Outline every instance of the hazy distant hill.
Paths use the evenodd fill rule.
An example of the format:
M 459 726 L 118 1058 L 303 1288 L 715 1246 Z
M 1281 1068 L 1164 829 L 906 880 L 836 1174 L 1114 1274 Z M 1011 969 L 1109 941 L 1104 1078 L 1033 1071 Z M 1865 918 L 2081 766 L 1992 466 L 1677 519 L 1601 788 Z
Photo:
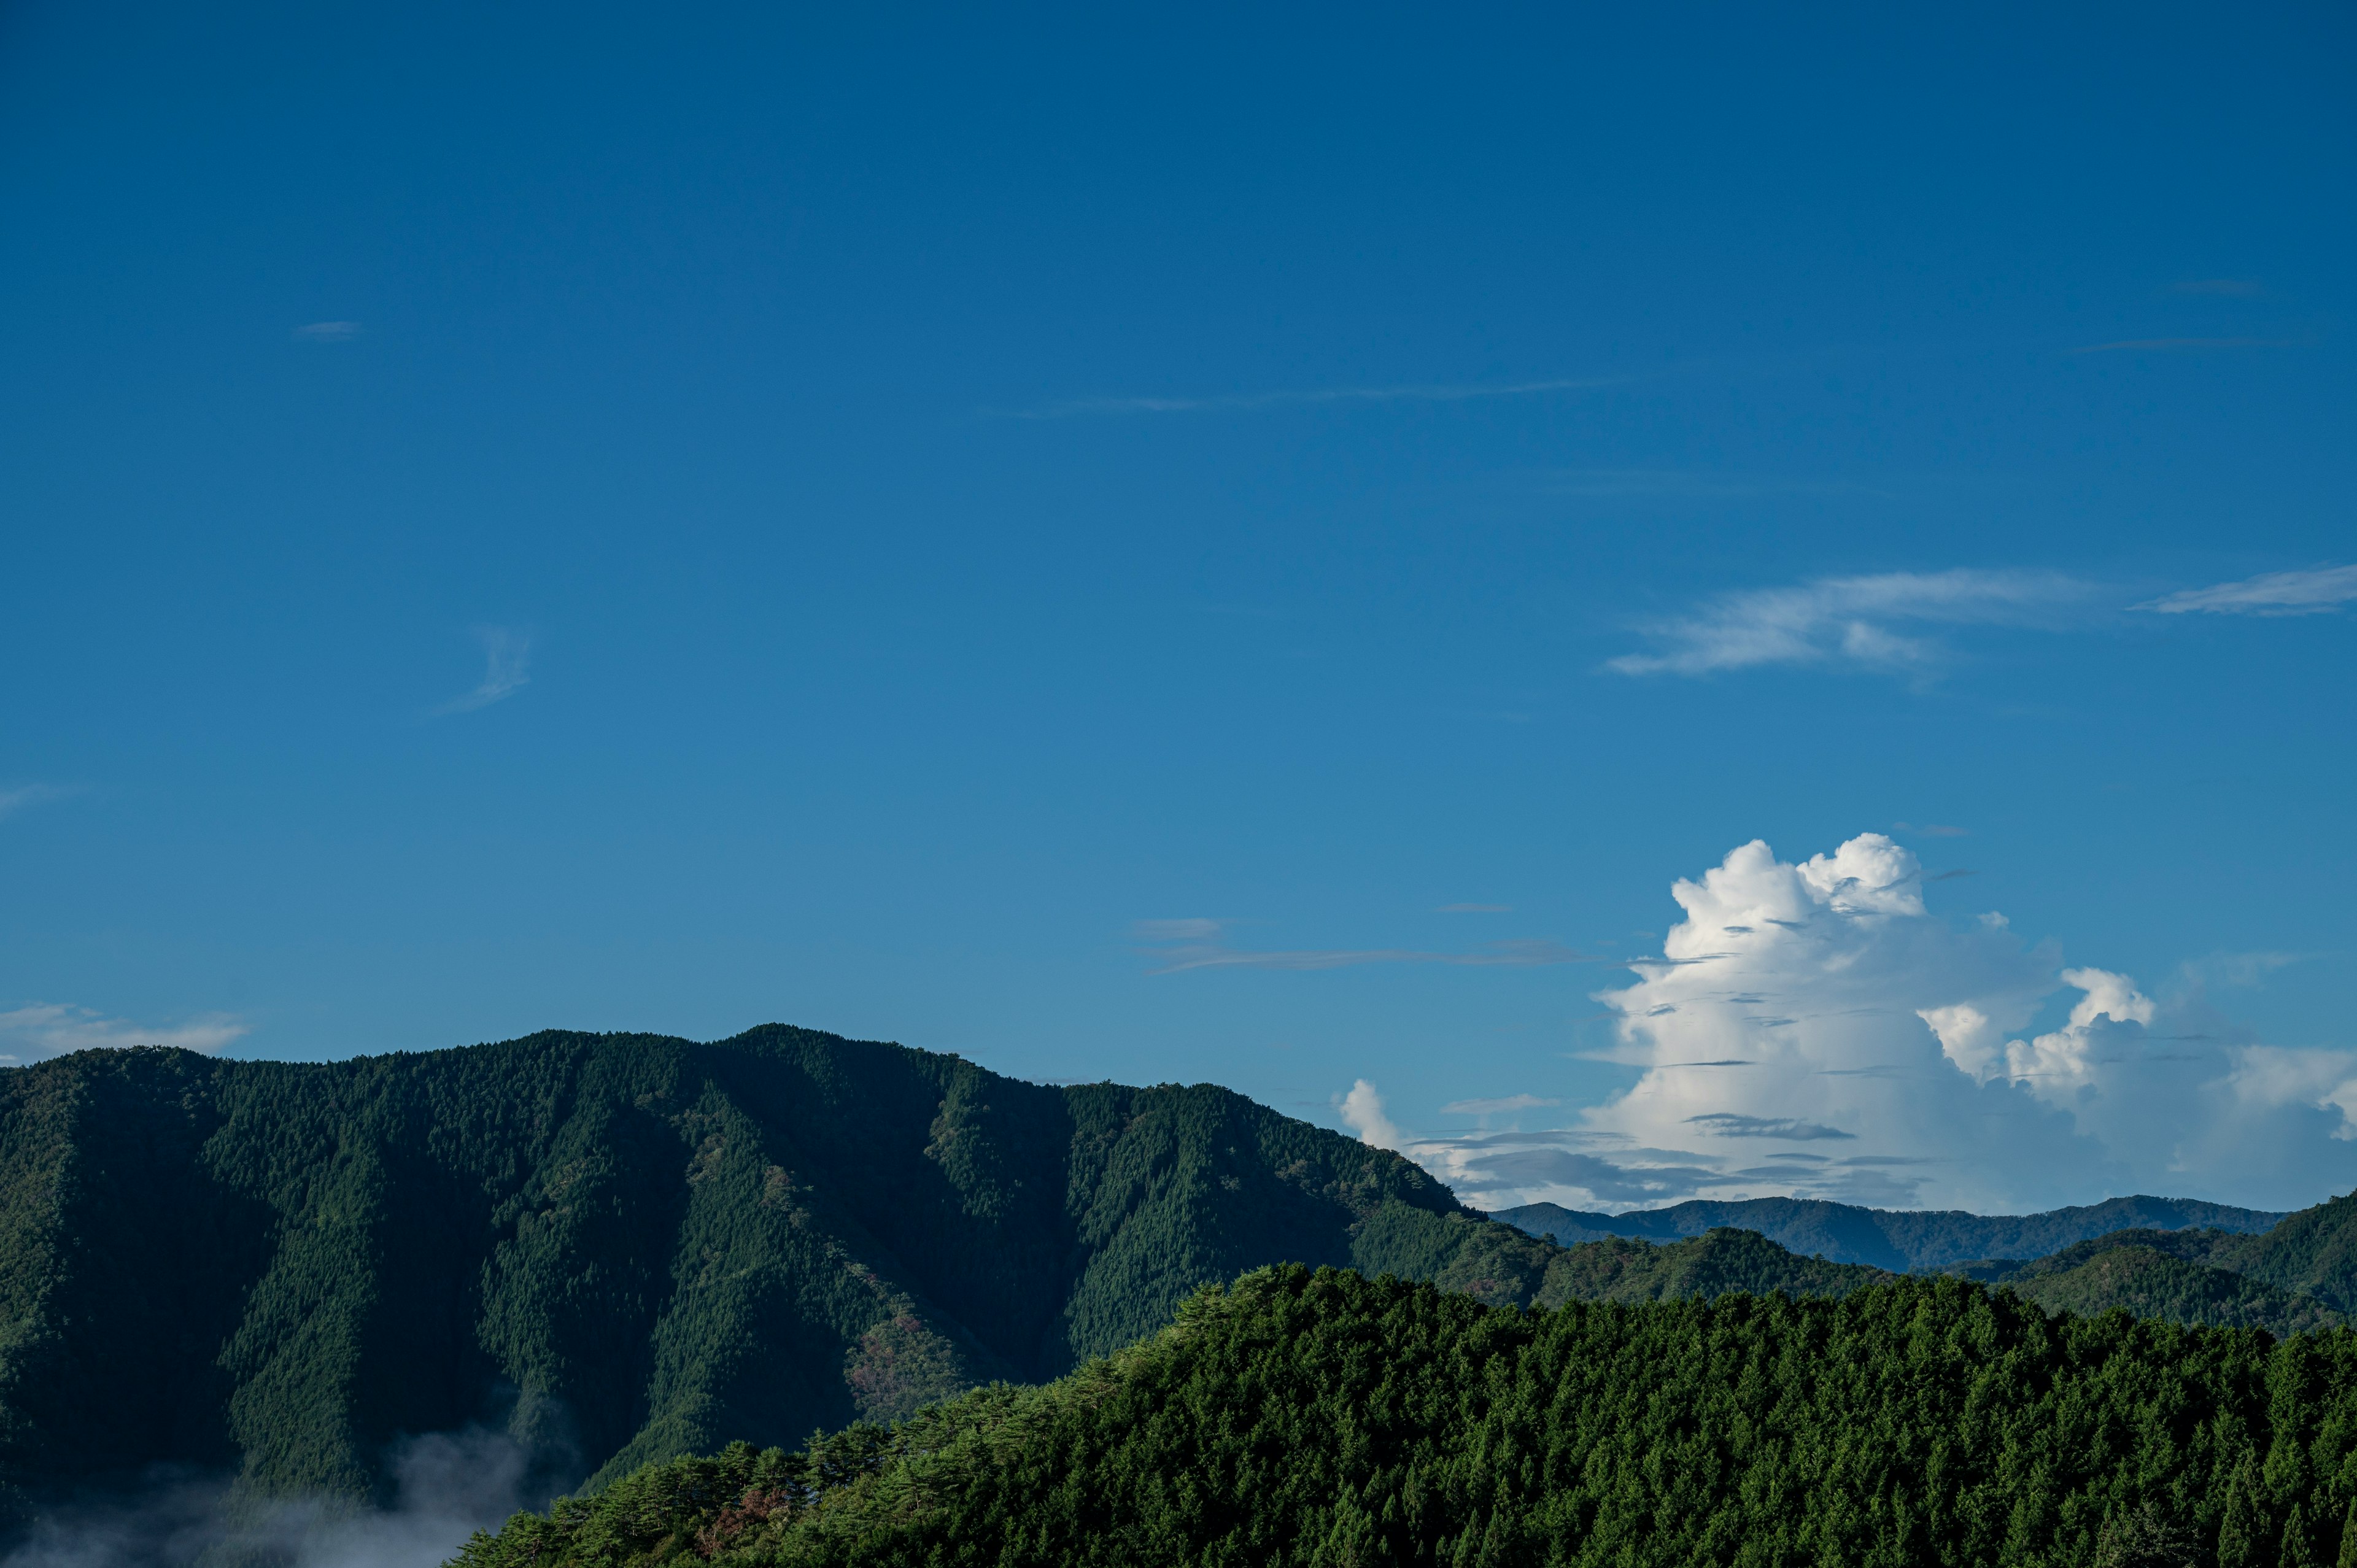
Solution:
M 989 1380 L 1041 1380 L 1156 1330 L 1196 1287 L 1273 1261 L 1352 1264 L 1355 1230 L 1393 1210 L 1457 1222 L 1437 1240 L 1491 1230 L 1412 1163 L 1212 1088 L 1043 1087 L 998 1077 L 958 1058 L 773 1026 L 714 1045 L 655 1036 L 547 1033 L 504 1044 L 321 1064 L 238 1063 L 163 1049 L 90 1052 L 0 1073 L 0 1488 L 19 1497 L 167 1461 L 233 1467 L 257 1487 L 364 1493 L 382 1485 L 385 1445 L 399 1434 L 503 1423 L 573 1480 L 739 1439 L 792 1443 L 861 1417 L 887 1420 Z
M 1985 1259 L 2029 1260 L 2045 1256 L 2083 1240 L 2130 1229 L 2166 1230 L 2202 1228 L 2235 1232 L 2266 1232 L 2287 1216 L 2198 1201 L 2136 1196 L 2027 1216 L 1979 1216 L 1959 1211 L 1881 1210 L 1818 1200 L 1780 1197 L 1734 1201 L 1691 1201 L 1663 1208 L 1612 1215 L 1577 1211 L 1544 1203 L 1496 1211 L 1493 1218 L 1566 1245 L 1615 1236 L 1668 1241 L 1728 1227 L 1756 1231 L 1801 1254 L 1897 1272 L 1932 1270 Z
M 1725 1229 L 1664 1244 L 1615 1238 L 1565 1248 L 1479 1218 L 1435 1215 L 1402 1205 L 1386 1207 L 1362 1224 L 1353 1245 L 1358 1267 L 1370 1273 L 1389 1273 L 1473 1296 L 1488 1305 L 1551 1307 L 1571 1301 L 1631 1302 L 1712 1297 L 1732 1292 L 1837 1297 L 1895 1276 L 1884 1271 L 1801 1256 L 1754 1233 Z
M 2220 1252 L 2220 1244 L 2251 1240 L 2217 1230 L 2171 1232 L 2128 1230 L 2079 1243 L 2031 1262 L 2003 1260 L 1961 1265 L 1946 1271 L 2011 1289 L 2050 1309 L 2084 1315 L 2116 1307 L 2144 1316 L 2182 1323 L 2265 1328 L 2279 1337 L 2339 1326 L 2344 1314 L 2312 1295 L 2287 1290 L 2204 1261 Z

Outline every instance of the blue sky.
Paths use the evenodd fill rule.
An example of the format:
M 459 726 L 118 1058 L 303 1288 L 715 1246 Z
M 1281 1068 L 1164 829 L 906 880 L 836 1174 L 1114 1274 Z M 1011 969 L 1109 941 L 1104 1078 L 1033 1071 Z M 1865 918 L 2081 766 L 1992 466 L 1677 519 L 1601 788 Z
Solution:
M 283 1058 L 436 1047 L 563 1026 L 719 1036 L 773 1018 L 947 1050 L 1030 1078 L 1209 1080 L 1414 1150 L 1485 1203 L 1537 1196 L 1612 1206 L 1743 1189 L 2002 1207 L 2143 1187 L 2288 1206 L 2357 1185 L 2352 790 L 2357 677 L 2350 334 L 2352 18 L 2345 8 L 1753 12 L 1047 11 L 59 5 L 0 14 L 0 1051 L 158 1038 Z M 1711 936 L 1671 896 L 1718 867 L 1726 897 L 1831 945 L 1743 956 L 1746 978 L 1689 996 L 1690 970 L 1613 966 Z M 1793 1039 L 1682 1099 L 1660 1090 L 1699 1012 Z M 1806 900 L 1839 852 L 1905 880 L 1920 908 Z M 1824 951 L 1878 977 L 1866 1035 L 1834 1030 Z M 1827 1073 L 1899 1084 L 1886 1101 L 1824 1101 Z

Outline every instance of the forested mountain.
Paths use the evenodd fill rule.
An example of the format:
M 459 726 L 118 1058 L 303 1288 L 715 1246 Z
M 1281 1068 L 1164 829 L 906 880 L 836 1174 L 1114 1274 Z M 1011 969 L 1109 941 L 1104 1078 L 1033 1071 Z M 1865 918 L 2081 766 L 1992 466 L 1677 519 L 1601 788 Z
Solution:
M 235 1475 L 247 1492 L 383 1496 L 387 1457 L 404 1436 L 488 1423 L 526 1445 L 543 1485 L 595 1490 L 653 1460 L 893 1420 L 989 1382 L 1038 1383 L 1156 1332 L 1199 1286 L 1281 1262 L 1416 1279 L 1501 1308 L 1714 1298 L 1734 1292 L 1842 1298 L 1891 1280 L 1883 1269 L 1802 1255 L 1752 1232 L 1724 1228 L 1662 1242 L 1611 1236 L 1566 1249 L 1468 1209 L 1414 1164 L 1211 1087 L 1038 1086 L 996 1076 L 960 1058 L 774 1026 L 712 1045 L 661 1036 L 548 1033 L 502 1044 L 319 1064 L 231 1062 L 171 1050 L 93 1051 L 0 1073 L 0 1509 L 171 1463 Z M 1968 1266 L 2046 1305 L 2293 1330 L 2330 1325 L 2357 1295 L 2357 1204 L 2343 1198 L 2259 1234 L 2136 1232 L 2039 1267 L 2010 1259 Z
M 736 1446 L 713 1458 L 673 1461 L 474 1541 L 457 1568 L 640 1568 L 695 1558 L 726 1568 L 937 1564 L 1935 1564 L 2105 1568 L 2187 1563 L 2294 1568 L 2357 1561 L 2357 1335 L 2342 1329 L 2277 1342 L 2255 1330 L 2063 1316 L 1953 1277 L 1896 1279 L 1833 1300 L 1730 1295 L 1712 1303 L 1575 1304 L 1544 1313 L 1492 1308 L 1430 1286 L 1286 1266 L 1189 1302 L 1175 1327 L 1047 1388 L 983 1390 L 889 1431 L 861 1427 L 795 1454 Z
M 371 1494 L 391 1439 L 488 1420 L 529 1444 L 558 1483 L 611 1478 L 652 1459 L 892 1418 L 990 1380 L 1042 1380 L 1157 1329 L 1197 1286 L 1274 1261 L 1392 1266 L 1354 1248 L 1365 1220 L 1387 1214 L 1458 1221 L 1446 1235 L 1492 1231 L 1413 1164 L 1212 1088 L 1046 1087 L 1004 1079 L 954 1057 L 770 1026 L 715 1045 L 656 1036 L 550 1033 L 498 1045 L 321 1064 L 236 1063 L 172 1050 L 91 1051 L 0 1074 L 0 1485 L 19 1499 L 163 1461 L 231 1468 L 256 1490 Z M 1415 1228 L 1394 1218 L 1382 1234 L 1406 1242 Z
M 2052 1309 L 2085 1313 L 2114 1307 L 2173 1321 L 2265 1327 L 2279 1335 L 2337 1325 L 2357 1308 L 2357 1194 L 2291 1214 L 2266 1232 L 2240 1233 L 2222 1229 L 2126 1230 L 2089 1240 L 2036 1260 L 2000 1259 L 1954 1265 L 1947 1271 L 2007 1287 Z
M 1388 1273 L 1463 1293 L 1489 1305 L 1546 1307 L 1575 1300 L 1626 1302 L 1711 1297 L 1731 1292 L 1839 1296 L 1893 1276 L 1882 1271 L 1802 1257 L 1754 1233 L 1727 1229 L 1660 1245 L 1616 1238 L 1565 1249 L 1501 1224 L 1459 1216 L 1437 1216 L 1403 1205 L 1387 1206 L 1363 1221 L 1353 1241 L 1356 1265 L 1368 1273 Z
M 1670 1241 L 1727 1227 L 1757 1231 L 1795 1252 L 1897 1272 L 1933 1270 L 1983 1259 L 2032 1260 L 2096 1237 L 2132 1229 L 2167 1230 L 2203 1228 L 2233 1232 L 2266 1232 L 2287 1217 L 2281 1214 L 2197 1201 L 2138 1196 L 2024 1216 L 1982 1216 L 1958 1211 L 1880 1210 L 1820 1200 L 1781 1197 L 1727 1201 L 1695 1200 L 1662 1208 L 1611 1215 L 1577 1211 L 1547 1202 L 1499 1210 L 1492 1217 L 1566 1246 L 1616 1236 Z
M 2115 1307 L 2173 1322 L 2263 1327 L 2280 1337 L 2340 1325 L 2344 1315 L 2312 1295 L 2285 1290 L 2255 1278 L 2201 1262 L 2227 1233 L 2219 1231 L 2169 1232 L 2130 1230 L 2077 1244 L 2045 1258 L 2027 1262 L 2002 1261 L 1960 1265 L 1948 1272 L 2007 1287 L 2051 1310 L 2088 1314 Z

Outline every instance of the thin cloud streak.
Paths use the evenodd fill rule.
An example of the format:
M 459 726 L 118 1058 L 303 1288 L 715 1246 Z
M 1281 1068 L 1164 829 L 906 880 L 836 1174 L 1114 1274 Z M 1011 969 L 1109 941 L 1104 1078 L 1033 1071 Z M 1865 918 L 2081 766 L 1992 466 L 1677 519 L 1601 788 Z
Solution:
M 2292 339 L 2235 337 L 2232 338 L 2160 338 L 2121 340 L 2075 347 L 2067 351 L 2075 355 L 2126 351 L 2176 351 L 2295 346 Z
M 2332 613 L 2357 596 L 2357 564 L 2271 573 L 2199 589 L 2182 591 L 2132 607 L 2136 609 L 2169 615 L 2193 613 L 2235 614 L 2279 617 Z
M 8 790 L 0 790 L 0 819 L 5 819 L 21 811 L 65 798 L 76 792 L 70 788 L 43 784 L 33 784 Z
M 1213 918 L 1189 918 L 1162 919 L 1141 919 L 1132 923 L 1132 934 L 1136 940 L 1157 942 L 1187 940 L 1205 940 L 1217 938 L 1224 923 Z
M 1549 940 L 1493 943 L 1490 950 L 1455 953 L 1413 950 L 1311 950 L 1254 951 L 1206 945 L 1168 949 L 1156 955 L 1165 961 L 1148 972 L 1158 975 L 1207 968 L 1235 968 L 1283 971 L 1316 971 L 1375 964 L 1434 964 L 1468 967 L 1534 967 L 1571 964 L 1602 964 L 1629 967 L 1632 961 L 1586 954 Z
M 1245 411 L 1345 403 L 1431 402 L 1448 403 L 1597 389 L 1625 383 L 1626 378 L 1558 378 L 1514 383 L 1295 389 L 1193 397 L 1151 396 L 1082 398 L 1028 409 L 983 411 L 988 416 L 1028 420 L 1048 420 L 1092 415 L 1219 411 Z
M 1525 1110 L 1561 1106 L 1561 1099 L 1537 1097 L 1525 1092 L 1508 1097 L 1462 1100 L 1444 1104 L 1441 1108 L 1443 1113 L 1479 1115 L 1504 1114 Z
M 1547 493 L 1585 498 L 1655 497 L 1702 500 L 1749 499 L 1772 495 L 1856 495 L 1889 498 L 1889 492 L 1846 481 L 1806 480 L 1703 473 L 1680 470 L 1598 468 L 1564 471 L 1544 488 Z
M 503 700 L 530 682 L 527 668 L 531 646 L 529 635 L 511 628 L 486 627 L 477 628 L 477 636 L 486 649 L 486 671 L 482 682 L 474 690 L 431 711 L 435 717 L 476 711 Z
M 1938 644 L 1893 628 L 1910 623 L 1953 626 L 2051 624 L 2093 592 L 2091 585 L 2057 573 L 1957 569 L 1936 573 L 1899 573 L 1818 579 L 1791 586 L 1740 591 L 1717 596 L 1693 613 L 1642 628 L 1661 647 L 1658 652 L 1625 654 L 1608 660 L 1605 668 L 1627 675 L 1675 674 L 1691 676 L 1770 665 L 1846 666 L 1882 670 L 1921 670 L 1940 660 Z
M 352 321 L 332 320 L 310 323 L 295 328 L 292 335 L 300 340 L 321 343 L 347 342 L 361 334 L 361 324 Z

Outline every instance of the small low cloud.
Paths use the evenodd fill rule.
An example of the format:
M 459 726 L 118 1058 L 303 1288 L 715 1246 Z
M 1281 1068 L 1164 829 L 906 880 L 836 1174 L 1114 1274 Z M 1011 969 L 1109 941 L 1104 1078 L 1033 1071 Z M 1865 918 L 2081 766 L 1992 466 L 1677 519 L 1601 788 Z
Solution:
M 1437 907 L 1435 912 L 1452 914 L 1501 914 L 1513 912 L 1513 907 L 1499 904 L 1466 903 L 1454 903 Z
M 1560 1106 L 1561 1099 L 1543 1098 L 1525 1093 L 1507 1097 L 1461 1100 L 1442 1105 L 1443 1113 L 1483 1116 L 1512 1113 L 1527 1110 Z
M 0 1013 L 0 1063 L 17 1064 L 92 1048 L 120 1048 L 142 1046 L 162 1046 L 208 1053 L 215 1052 L 249 1032 L 249 1026 L 229 1014 L 207 1014 L 167 1026 L 142 1026 L 124 1019 L 109 1017 L 89 1008 L 67 1004 L 34 1004 Z
M 2119 340 L 2075 347 L 2067 351 L 2073 355 L 2138 351 L 2163 352 L 2212 350 L 2292 346 L 2292 339 L 2238 337 L 2216 338 L 2158 338 Z
M 2357 564 L 2272 573 L 2173 594 L 2133 607 L 2140 610 L 2167 615 L 2199 613 L 2287 617 L 2335 612 L 2357 596 Z
M 1983 625 L 2046 626 L 2063 625 L 2094 591 L 2088 583 L 2056 573 L 1960 569 L 1933 573 L 1897 573 L 1818 579 L 1793 585 L 1738 591 L 1715 597 L 1693 611 L 1642 627 L 1655 650 L 1615 657 L 1605 667 L 1623 675 L 1696 675 L 1766 666 L 1807 666 L 1921 671 L 1942 661 L 1943 650 L 1919 628 Z
M 529 635 L 518 629 L 496 627 L 481 627 L 475 632 L 485 650 L 486 669 L 482 682 L 473 690 L 432 710 L 436 716 L 476 711 L 503 700 L 529 683 L 528 664 L 532 643 Z
M 329 320 L 311 323 L 296 328 L 292 335 L 298 340 L 316 343 L 339 343 L 351 340 L 362 333 L 361 323 L 346 320 Z
M 1421 384 L 1283 390 L 1198 396 L 1124 396 L 1084 398 L 1014 410 L 986 410 L 985 413 L 1006 418 L 1045 420 L 1082 416 L 1221 411 L 1250 411 L 1332 403 L 1421 402 L 1451 403 L 1597 389 L 1620 384 L 1623 378 L 1561 378 L 1507 383 Z
M 0 789 L 0 821 L 28 809 L 67 798 L 76 791 L 64 787 L 36 783 L 9 789 Z

